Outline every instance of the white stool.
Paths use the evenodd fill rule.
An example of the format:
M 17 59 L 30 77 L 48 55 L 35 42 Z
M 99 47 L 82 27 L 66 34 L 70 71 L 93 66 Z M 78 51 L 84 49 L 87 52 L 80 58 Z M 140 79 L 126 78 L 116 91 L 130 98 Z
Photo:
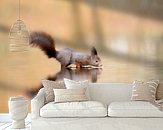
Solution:
M 10 97 L 9 102 L 8 100 L 9 114 L 10 114 L 12 119 L 13 119 L 12 124 L 12 128 L 15 129 L 21 129 L 25 128 L 25 118 L 27 117 L 28 111 L 28 107 L 29 103 L 28 100 L 25 100 L 24 97 Z

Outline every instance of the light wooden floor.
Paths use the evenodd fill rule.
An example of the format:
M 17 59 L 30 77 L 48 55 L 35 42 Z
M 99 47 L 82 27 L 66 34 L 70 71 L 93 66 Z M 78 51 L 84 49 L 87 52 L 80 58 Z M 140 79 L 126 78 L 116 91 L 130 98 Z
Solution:
M 30 130 L 30 127 L 31 123 L 30 122 L 26 122 L 26 128 L 24 129 L 12 129 L 12 123 L 10 122 L 0 122 L 0 130 Z

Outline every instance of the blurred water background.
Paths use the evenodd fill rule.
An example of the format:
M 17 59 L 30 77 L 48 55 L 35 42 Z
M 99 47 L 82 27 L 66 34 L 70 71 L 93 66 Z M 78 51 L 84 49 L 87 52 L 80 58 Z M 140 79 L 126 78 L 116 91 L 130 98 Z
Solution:
M 8 112 L 7 103 L 9 97 L 12 96 L 22 95 L 29 99 L 33 97 L 42 86 L 40 81 L 43 79 L 59 80 L 65 77 L 76 80 L 83 80 L 87 79 L 91 82 L 115 82 L 132 83 L 133 80 L 163 79 L 163 4 L 163 0 L 84 0 L 21 0 L 21 17 L 30 31 L 44 31 L 50 34 L 55 38 L 56 44 L 56 48 L 59 49 L 63 47 L 68 47 L 86 53 L 90 53 L 90 49 L 93 45 L 96 47 L 103 63 L 103 69 L 94 69 L 70 70 L 68 69 L 60 70 L 60 64 L 54 59 L 48 59 L 40 49 L 29 47 L 29 51 L 25 53 L 21 52 L 15 53 L 9 52 L 9 47 L 8 36 L 11 25 L 18 19 L 18 1 L 14 0 L 1 0 L 0 3 L 0 112 Z

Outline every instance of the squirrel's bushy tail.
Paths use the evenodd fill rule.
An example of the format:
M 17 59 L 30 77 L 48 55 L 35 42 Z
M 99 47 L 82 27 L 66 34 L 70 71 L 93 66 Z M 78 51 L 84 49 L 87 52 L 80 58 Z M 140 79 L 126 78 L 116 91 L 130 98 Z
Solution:
M 44 51 L 45 54 L 50 58 L 56 58 L 56 53 L 57 53 L 55 49 L 55 42 L 53 38 L 48 34 L 43 32 L 32 32 L 30 36 L 30 44 L 33 46 L 39 47 L 42 51 Z

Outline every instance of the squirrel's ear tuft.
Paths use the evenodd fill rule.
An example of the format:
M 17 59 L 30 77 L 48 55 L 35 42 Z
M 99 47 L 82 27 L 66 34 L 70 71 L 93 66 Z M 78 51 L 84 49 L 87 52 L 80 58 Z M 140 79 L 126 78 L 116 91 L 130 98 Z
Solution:
M 91 55 L 98 55 L 97 52 L 96 48 L 94 47 L 92 47 L 91 51 Z

